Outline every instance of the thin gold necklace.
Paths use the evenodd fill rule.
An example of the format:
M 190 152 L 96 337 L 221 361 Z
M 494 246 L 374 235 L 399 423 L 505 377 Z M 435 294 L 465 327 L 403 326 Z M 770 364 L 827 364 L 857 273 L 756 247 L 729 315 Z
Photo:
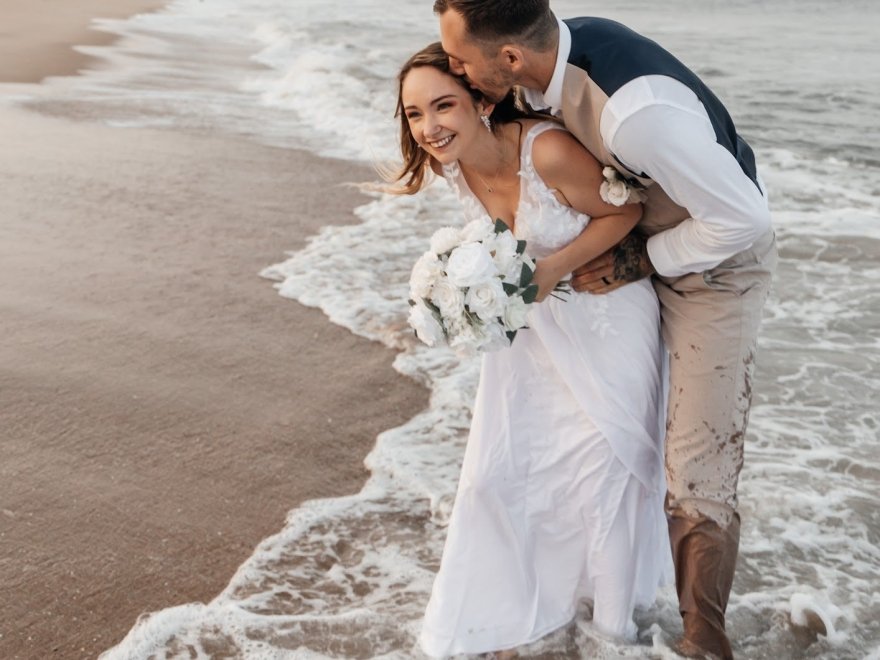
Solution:
M 506 143 L 502 137 L 501 160 L 499 166 L 490 184 L 475 170 L 473 170 L 478 179 L 482 182 L 488 193 L 494 193 L 495 189 L 495 185 L 499 176 L 505 165 L 504 148 Z
M 488 193 L 494 193 L 494 186 L 500 173 L 503 168 L 503 163 L 499 168 L 492 180 L 492 184 L 490 184 L 478 173 L 476 171 L 474 172 L 479 179 L 483 183 Z

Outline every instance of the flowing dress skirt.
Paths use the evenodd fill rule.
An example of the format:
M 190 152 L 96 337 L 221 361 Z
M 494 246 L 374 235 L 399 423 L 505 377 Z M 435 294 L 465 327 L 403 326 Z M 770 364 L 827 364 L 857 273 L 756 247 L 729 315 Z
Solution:
M 662 467 L 663 379 L 664 352 L 659 335 L 659 313 L 653 289 L 647 280 L 629 285 L 603 297 L 574 293 L 564 300 L 548 299 L 531 310 L 528 329 L 519 332 L 510 348 L 484 355 L 473 418 L 442 560 L 423 622 L 420 644 L 427 654 L 436 657 L 504 649 L 531 642 L 571 621 L 581 597 L 594 601 L 593 625 L 604 634 L 633 639 L 632 607 L 653 603 L 657 587 L 671 576 L 671 559 L 663 502 L 665 492 Z

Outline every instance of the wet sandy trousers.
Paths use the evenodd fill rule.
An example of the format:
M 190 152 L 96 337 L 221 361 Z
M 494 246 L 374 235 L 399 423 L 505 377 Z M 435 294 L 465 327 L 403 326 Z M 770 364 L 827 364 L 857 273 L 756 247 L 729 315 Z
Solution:
M 734 575 L 739 539 L 737 485 L 744 458 L 744 443 L 751 404 L 759 325 L 777 261 L 775 239 L 771 231 L 750 248 L 711 270 L 672 279 L 656 278 L 654 284 L 661 303 L 662 332 L 670 357 L 670 383 L 666 441 L 667 509 L 679 600 L 684 626 L 684 648 L 710 652 L 721 659 L 734 658 L 725 630 L 725 613 Z
M 771 232 L 752 247 L 708 272 L 690 274 L 670 280 L 655 278 L 655 289 L 661 302 L 662 332 L 670 357 L 670 384 L 666 440 L 666 466 L 669 510 L 680 511 L 692 517 L 708 517 L 723 527 L 730 525 L 737 507 L 737 486 L 744 455 L 744 442 L 752 396 L 752 386 L 761 316 L 777 261 L 775 240 Z

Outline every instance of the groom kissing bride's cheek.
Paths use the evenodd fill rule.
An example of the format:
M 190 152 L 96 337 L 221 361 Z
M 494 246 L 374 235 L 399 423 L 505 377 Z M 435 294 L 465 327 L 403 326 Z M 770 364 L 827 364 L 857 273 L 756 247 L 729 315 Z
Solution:
M 504 656 L 572 620 L 578 598 L 593 599 L 593 626 L 604 634 L 634 640 L 633 606 L 652 602 L 671 555 L 684 632 L 675 649 L 684 656 L 733 658 L 724 620 L 739 544 L 737 497 L 760 319 L 777 259 L 766 194 L 752 152 L 719 99 L 691 70 L 654 42 L 611 20 L 589 17 L 558 20 L 545 0 L 436 0 L 441 42 L 415 54 L 400 72 L 399 109 L 408 194 L 418 192 L 428 168 L 445 177 L 469 214 L 501 219 L 537 260 L 536 278 L 547 288 L 570 274 L 575 293 L 562 300 L 550 296 L 532 306 L 527 327 L 509 347 L 485 355 L 468 444 L 442 562 L 426 613 L 420 644 L 429 655 L 496 652 Z M 636 192 L 618 203 L 607 194 L 608 180 Z M 668 402 L 664 397 L 661 337 L 669 356 Z

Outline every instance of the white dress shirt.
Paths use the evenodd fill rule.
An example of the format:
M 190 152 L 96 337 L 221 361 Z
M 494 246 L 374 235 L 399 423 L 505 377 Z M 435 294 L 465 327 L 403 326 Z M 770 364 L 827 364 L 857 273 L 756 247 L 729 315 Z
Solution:
M 733 155 L 717 142 L 714 130 L 704 107 L 694 92 L 681 82 L 662 74 L 634 78 L 612 94 L 600 117 L 600 133 L 606 148 L 635 173 L 644 173 L 660 185 L 673 201 L 688 210 L 691 216 L 676 226 L 650 237 L 647 244 L 649 258 L 659 275 L 672 277 L 709 269 L 750 246 L 771 227 L 767 199 L 743 171 Z M 535 108 L 550 108 L 557 115 L 561 112 L 563 79 L 571 47 L 571 34 L 566 24 L 559 20 L 560 36 L 556 66 L 548 88 L 542 93 L 536 90 L 525 90 L 527 101 Z

